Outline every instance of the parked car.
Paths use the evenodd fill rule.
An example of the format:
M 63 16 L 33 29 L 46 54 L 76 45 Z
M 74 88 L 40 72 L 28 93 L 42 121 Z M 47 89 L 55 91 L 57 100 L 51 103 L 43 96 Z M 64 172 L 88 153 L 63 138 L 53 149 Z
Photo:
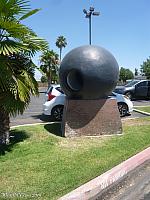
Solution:
M 50 115 L 52 116 L 54 120 L 60 121 L 62 119 L 63 111 L 65 100 L 65 95 L 60 86 L 61 85 L 54 85 L 56 86 L 51 86 L 46 93 L 46 101 L 43 105 L 43 113 L 46 115 Z M 120 116 L 123 117 L 129 114 L 133 111 L 133 105 L 129 98 L 123 95 L 119 94 L 113 92 L 110 96 L 110 98 L 116 98 L 118 106 L 119 112 L 120 112 Z
M 132 100 L 133 99 L 137 99 L 150 98 L 150 80 L 134 80 L 130 82 L 127 85 L 123 86 L 119 86 L 115 88 L 114 92 L 116 93 L 123 94 L 127 96 Z

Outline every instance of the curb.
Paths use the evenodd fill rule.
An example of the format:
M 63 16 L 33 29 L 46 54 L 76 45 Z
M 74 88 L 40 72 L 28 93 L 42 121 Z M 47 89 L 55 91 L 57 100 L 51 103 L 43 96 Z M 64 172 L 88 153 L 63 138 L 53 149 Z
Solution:
M 120 180 L 127 174 L 142 164 L 146 161 L 150 159 L 150 147 L 146 149 L 132 157 L 125 161 L 108 171 L 92 180 L 81 186 L 71 192 L 60 198 L 57 200 L 96 200 L 104 189 L 108 188 L 107 187 L 112 185 L 113 187 L 113 184 Z
M 38 125 L 42 125 L 46 124 L 44 125 L 49 124 L 58 123 L 60 122 L 40 122 L 38 123 L 24 124 L 13 126 L 10 127 L 10 129 L 16 128 L 19 127 L 32 126 Z
M 133 109 L 134 111 L 145 115 L 150 116 L 150 113 L 138 110 L 139 109 Z

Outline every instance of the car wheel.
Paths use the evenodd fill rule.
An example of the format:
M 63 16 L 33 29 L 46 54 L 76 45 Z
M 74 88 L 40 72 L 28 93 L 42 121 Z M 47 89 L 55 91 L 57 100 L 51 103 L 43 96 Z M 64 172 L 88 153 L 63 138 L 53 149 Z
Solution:
M 52 110 L 52 113 L 51 111 L 53 119 L 57 121 L 61 121 L 62 119 L 63 114 L 63 110 L 64 106 L 60 105 L 59 106 L 55 106 Z
M 127 104 L 123 103 L 119 102 L 121 103 L 118 103 L 118 107 L 120 115 L 120 117 L 123 117 L 127 115 L 128 113 L 128 108 Z
M 131 92 L 128 92 L 124 94 L 130 99 L 131 101 L 133 97 L 133 96 Z

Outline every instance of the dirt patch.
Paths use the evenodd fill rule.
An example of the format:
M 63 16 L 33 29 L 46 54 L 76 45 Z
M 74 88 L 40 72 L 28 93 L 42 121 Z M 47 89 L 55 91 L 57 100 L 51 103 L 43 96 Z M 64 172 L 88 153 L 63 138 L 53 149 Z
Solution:
M 75 149 L 79 148 L 83 149 L 82 148 L 86 149 L 87 147 L 87 149 L 91 146 L 92 148 L 92 146 L 96 147 L 97 146 L 101 146 L 103 145 L 105 140 L 107 139 L 108 141 L 108 138 L 104 136 L 94 137 L 89 137 L 83 136 L 81 137 L 77 137 L 65 138 L 65 139 L 60 141 L 59 144 L 61 147 L 71 149 Z
M 146 125 L 150 125 L 150 119 L 126 119 L 128 120 L 123 120 L 122 123 L 123 126 L 137 126 Z

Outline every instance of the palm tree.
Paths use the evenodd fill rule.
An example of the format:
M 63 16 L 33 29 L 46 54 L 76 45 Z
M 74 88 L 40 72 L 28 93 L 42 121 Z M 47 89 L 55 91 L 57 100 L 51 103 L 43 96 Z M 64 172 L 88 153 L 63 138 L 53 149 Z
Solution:
M 35 66 L 30 58 L 38 51 L 47 50 L 48 46 L 46 41 L 42 39 L 37 37 L 36 33 L 20 22 L 35 13 L 39 11 L 39 9 L 31 10 L 28 4 L 29 1 L 23 0 L 2 0 L 0 3 L 0 143 L 5 143 L 9 142 L 9 115 L 15 115 L 19 113 L 23 113 L 30 101 L 30 94 L 37 95 L 38 91 L 37 83 L 34 77 L 33 69 Z
M 57 74 L 58 68 L 59 59 L 59 55 L 52 50 L 48 50 L 44 52 L 43 53 L 40 58 L 40 64 L 41 62 L 40 69 L 46 76 L 48 80 L 48 88 L 50 87 L 52 78 L 52 74 Z
M 65 48 L 67 44 L 66 38 L 63 36 L 59 36 L 56 41 L 56 46 L 60 49 L 60 53 L 59 58 L 61 63 L 61 58 L 62 50 L 63 46 Z

